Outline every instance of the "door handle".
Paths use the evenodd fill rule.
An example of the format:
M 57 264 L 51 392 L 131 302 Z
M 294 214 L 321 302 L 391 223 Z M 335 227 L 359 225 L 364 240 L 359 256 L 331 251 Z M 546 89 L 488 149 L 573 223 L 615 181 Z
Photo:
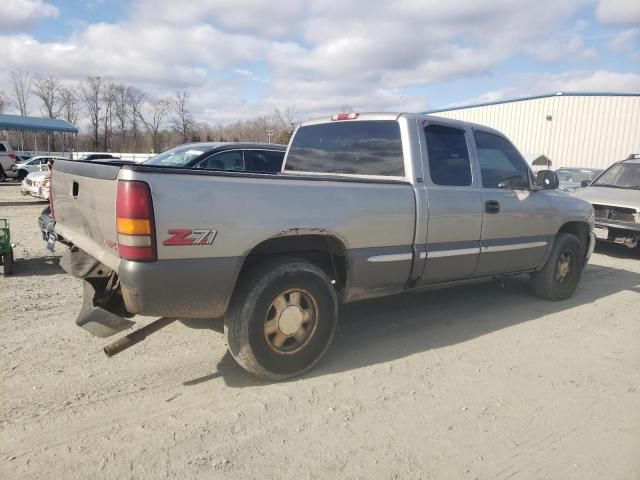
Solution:
M 485 212 L 489 214 L 495 214 L 499 213 L 500 209 L 500 205 L 498 201 L 494 200 L 489 200 L 485 202 Z

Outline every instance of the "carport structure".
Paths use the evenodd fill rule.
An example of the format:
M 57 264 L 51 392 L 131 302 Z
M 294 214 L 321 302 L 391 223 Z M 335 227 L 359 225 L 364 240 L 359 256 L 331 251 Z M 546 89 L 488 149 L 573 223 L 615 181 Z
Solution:
M 24 151 L 24 140 L 25 134 L 33 133 L 34 139 L 33 147 L 34 152 L 38 152 L 38 132 L 45 132 L 47 135 L 47 152 L 51 154 L 51 148 L 52 134 L 59 133 L 63 134 L 63 153 L 66 145 L 65 139 L 67 134 L 72 135 L 72 139 L 77 139 L 78 129 L 64 120 L 36 117 L 0 114 L 0 131 L 15 131 L 20 133 L 20 151 Z M 73 141 L 69 143 L 73 145 Z

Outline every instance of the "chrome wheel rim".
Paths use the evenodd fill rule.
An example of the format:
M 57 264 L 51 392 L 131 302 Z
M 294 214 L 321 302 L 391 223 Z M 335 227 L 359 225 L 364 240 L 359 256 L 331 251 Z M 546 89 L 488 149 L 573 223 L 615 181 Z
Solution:
M 556 268 L 556 281 L 561 284 L 565 284 L 572 276 L 575 265 L 575 257 L 573 252 L 569 250 L 565 250 L 559 256 Z
M 299 289 L 290 289 L 276 296 L 268 308 L 264 324 L 264 335 L 267 345 L 274 351 L 281 354 L 291 354 L 297 352 L 307 344 L 314 334 L 317 326 L 318 309 L 315 300 L 307 291 Z

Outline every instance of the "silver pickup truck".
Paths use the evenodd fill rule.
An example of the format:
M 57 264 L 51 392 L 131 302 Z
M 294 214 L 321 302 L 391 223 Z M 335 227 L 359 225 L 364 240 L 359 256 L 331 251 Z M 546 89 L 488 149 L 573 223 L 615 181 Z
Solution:
M 362 114 L 351 113 L 305 122 L 294 133 L 280 174 L 257 174 L 107 163 L 56 162 L 52 177 L 52 204 L 56 227 L 51 242 L 57 239 L 70 247 L 62 265 L 69 273 L 84 279 L 84 304 L 76 323 L 95 335 L 108 336 L 128 328 L 134 315 L 186 318 L 223 318 L 230 352 L 243 368 L 261 377 L 277 380 L 298 375 L 312 367 L 326 351 L 336 330 L 339 303 L 525 273 L 530 274 L 535 293 L 552 301 L 571 297 L 594 246 L 592 205 L 557 190 L 558 180 L 553 172 L 543 171 L 535 178 L 517 149 L 499 132 L 482 126 L 428 116 L 402 113 Z

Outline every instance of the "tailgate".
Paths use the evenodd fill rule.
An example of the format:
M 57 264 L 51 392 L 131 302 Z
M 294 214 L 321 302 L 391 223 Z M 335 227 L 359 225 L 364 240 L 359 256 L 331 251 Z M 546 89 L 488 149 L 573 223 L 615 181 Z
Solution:
M 108 165 L 100 163 L 58 160 L 55 164 L 52 174 L 51 187 L 56 233 L 112 269 L 117 271 L 120 260 L 117 250 L 116 212 L 117 178 L 121 165 Z

